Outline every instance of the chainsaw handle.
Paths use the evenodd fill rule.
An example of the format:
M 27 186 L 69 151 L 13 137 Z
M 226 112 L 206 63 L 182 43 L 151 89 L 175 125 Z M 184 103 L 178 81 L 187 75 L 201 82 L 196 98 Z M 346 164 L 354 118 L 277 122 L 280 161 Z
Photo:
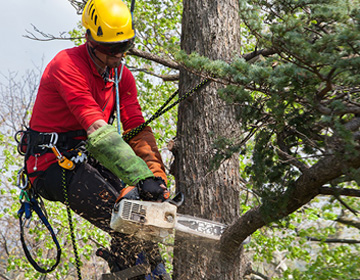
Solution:
M 117 199 L 116 202 L 117 203 L 122 199 L 136 200 L 140 200 L 140 196 L 138 190 L 138 188 L 134 186 L 130 186 L 123 188 L 120 193 L 120 194 Z
M 185 197 L 183 193 L 182 192 L 178 192 L 174 197 L 170 199 L 170 198 L 164 201 L 165 202 L 169 202 L 169 203 L 174 205 L 178 207 L 182 205 L 185 200 Z
M 123 199 L 124 198 L 132 200 L 140 200 L 139 191 L 138 193 L 138 188 L 133 186 L 128 186 L 121 191 L 119 196 L 116 201 L 117 204 L 121 199 Z M 173 198 L 169 198 L 164 201 L 174 205 L 178 207 L 182 205 L 185 199 L 185 197 L 183 193 L 182 192 L 178 192 Z

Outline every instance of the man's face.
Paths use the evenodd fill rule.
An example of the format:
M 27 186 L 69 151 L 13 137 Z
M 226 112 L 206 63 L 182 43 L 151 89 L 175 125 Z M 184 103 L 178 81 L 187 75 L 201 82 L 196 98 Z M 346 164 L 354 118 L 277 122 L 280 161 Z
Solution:
M 119 66 L 121 62 L 121 60 L 125 52 L 131 48 L 134 44 L 135 37 L 131 39 L 126 41 L 113 43 L 99 43 L 94 41 L 88 40 L 94 50 L 96 54 L 96 57 L 101 60 L 102 63 L 111 68 L 114 68 Z
M 115 68 L 119 66 L 121 62 L 123 55 L 123 53 L 117 53 L 113 54 L 105 53 L 106 49 L 105 48 L 103 53 L 101 46 L 100 48 L 96 43 L 90 41 L 89 43 L 93 49 L 95 53 L 95 57 L 104 65 L 101 66 L 105 67 L 106 66 L 111 68 Z
M 115 55 L 110 55 L 104 54 L 98 51 L 96 51 L 96 54 L 98 57 L 105 65 L 106 66 L 110 68 L 115 68 L 119 66 L 121 62 L 123 55 L 124 54 L 120 53 Z

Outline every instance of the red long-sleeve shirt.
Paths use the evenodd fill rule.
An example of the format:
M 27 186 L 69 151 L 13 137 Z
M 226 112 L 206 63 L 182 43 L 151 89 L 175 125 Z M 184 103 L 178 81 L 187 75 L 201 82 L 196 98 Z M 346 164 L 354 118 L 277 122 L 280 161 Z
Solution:
M 30 122 L 30 128 L 39 132 L 65 132 L 83 129 L 87 130 L 92 123 L 97 120 L 102 119 L 107 122 L 114 110 L 116 98 L 115 93 L 115 85 L 111 82 L 105 82 L 97 71 L 94 63 L 89 55 L 85 44 L 78 47 L 64 50 L 58 53 L 54 58 L 47 66 L 42 76 L 32 115 Z M 144 122 L 140 106 L 137 99 L 137 91 L 134 77 L 128 68 L 124 67 L 122 78 L 119 84 L 120 106 L 120 113 L 122 126 L 124 130 L 135 128 Z M 27 162 L 28 173 L 32 173 L 36 164 L 35 171 L 43 171 L 56 161 L 55 155 L 51 153 L 47 153 L 39 157 L 31 156 Z

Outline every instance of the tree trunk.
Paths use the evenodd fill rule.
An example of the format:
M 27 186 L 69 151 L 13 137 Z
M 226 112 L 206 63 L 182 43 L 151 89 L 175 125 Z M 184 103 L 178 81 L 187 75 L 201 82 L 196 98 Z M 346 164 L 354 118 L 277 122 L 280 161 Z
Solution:
M 240 122 L 236 120 L 234 107 L 228 105 L 217 96 L 218 84 L 210 83 L 207 87 L 179 105 L 177 134 L 174 150 L 175 160 L 172 168 L 176 181 L 177 190 L 185 194 L 185 204 L 180 208 L 179 212 L 229 224 L 239 215 L 239 188 L 240 184 L 239 167 L 239 160 L 237 154 L 222 163 L 218 170 L 210 171 L 212 158 L 215 153 L 214 142 L 218 137 L 233 138 L 240 133 Z M 240 20 L 238 14 L 238 0 L 184 0 L 181 46 L 187 53 L 196 52 L 209 58 L 230 61 L 233 56 L 240 53 Z M 202 241 L 196 241 L 176 236 L 174 254 L 174 279 L 243 279 L 246 267 L 241 248 L 231 262 L 223 263 L 219 258 L 219 245 Z M 200 82 L 200 78 L 182 70 L 180 74 L 180 94 L 184 94 L 188 90 Z

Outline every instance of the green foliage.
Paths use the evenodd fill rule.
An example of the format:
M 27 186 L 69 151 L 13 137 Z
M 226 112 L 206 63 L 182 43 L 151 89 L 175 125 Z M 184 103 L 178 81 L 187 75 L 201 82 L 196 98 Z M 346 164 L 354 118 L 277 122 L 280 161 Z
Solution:
M 69 34 L 71 38 L 75 38 L 72 40 L 77 47 L 85 42 L 85 36 L 84 38 L 85 30 L 85 29 L 82 25 L 80 21 L 77 26 L 77 27 L 67 33 Z
M 136 2 L 136 8 L 134 14 L 135 26 L 137 33 L 136 47 L 142 50 L 151 52 L 153 54 L 159 54 L 164 56 L 172 57 L 173 53 L 179 49 L 179 43 L 180 33 L 179 35 L 182 7 L 182 1 L 175 1 L 167 0 L 163 1 L 155 0 L 145 1 L 141 0 Z
M 359 268 L 356 264 L 358 257 L 358 245 L 349 246 L 345 244 L 327 243 L 327 239 L 336 237 L 341 238 L 339 231 L 344 236 L 350 235 L 354 232 L 350 230 L 340 230 L 333 225 L 334 215 L 328 215 L 329 211 L 319 208 L 317 204 L 319 202 L 324 203 L 320 201 L 315 201 L 306 208 L 292 214 L 285 220 L 274 223 L 266 229 L 260 229 L 252 235 L 252 242 L 246 246 L 247 253 L 253 256 L 254 266 L 260 272 L 266 275 L 272 275 L 272 279 L 355 279 L 359 276 L 360 272 Z M 318 242 L 309 241 L 310 237 L 319 239 Z M 338 206 L 334 205 L 332 211 Z M 327 208 L 331 204 L 325 204 Z
M 355 1 L 334 0 L 330 1 L 267 1 L 249 0 L 240 2 L 240 14 L 245 24 L 245 34 L 251 34 L 250 45 L 255 39 L 257 48 L 266 48 L 272 51 L 272 55 L 251 63 L 240 57 L 235 57 L 232 62 L 214 61 L 196 54 L 187 55 L 181 51 L 175 58 L 187 66 L 222 80 L 227 86 L 219 91 L 219 95 L 226 101 L 237 106 L 238 119 L 244 126 L 244 138 L 225 140 L 220 138 L 215 145 L 218 151 L 214 159 L 215 165 L 229 157 L 233 152 L 248 151 L 243 145 L 250 139 L 255 141 L 254 149 L 246 157 L 252 159 L 252 163 L 245 167 L 246 176 L 250 178 L 253 187 L 262 198 L 272 197 L 284 192 L 289 183 L 300 176 L 299 166 L 312 165 L 325 156 L 334 155 L 356 156 L 357 143 L 354 139 L 354 132 L 348 129 L 348 125 L 357 115 L 353 113 L 360 111 L 359 103 L 360 97 L 358 89 L 359 79 L 358 55 L 360 51 L 359 12 Z M 293 163 L 289 164 L 291 158 Z
M 245 36 L 243 48 L 244 55 L 264 48 L 272 53 L 268 56 L 259 56 L 255 62 L 246 61 L 246 56 L 233 58 L 232 62 L 214 61 L 194 53 L 188 55 L 181 51 L 174 57 L 186 66 L 224 83 L 225 87 L 218 92 L 219 96 L 227 102 L 236 106 L 237 117 L 243 127 L 243 135 L 236 139 L 225 139 L 220 136 L 214 143 L 215 154 L 212 168 L 216 168 L 223 161 L 235 153 L 240 153 L 241 175 L 247 182 L 246 186 L 254 199 L 248 199 L 249 194 L 240 198 L 247 202 L 240 207 L 243 212 L 261 202 L 272 207 L 266 208 L 266 215 L 274 218 L 286 201 L 278 201 L 279 195 L 286 193 L 304 172 L 326 157 L 335 156 L 340 160 L 353 158 L 358 155 L 359 149 L 357 122 L 360 110 L 360 96 L 358 86 L 360 82 L 359 69 L 360 37 L 359 33 L 360 13 L 357 1 L 333 0 L 329 1 L 297 0 L 278 1 L 248 0 L 240 2 L 240 14 L 243 21 L 242 31 Z M 359 209 L 356 198 L 341 197 L 343 205 L 336 200 L 321 200 L 295 214 L 288 217 L 271 226 L 271 230 L 262 230 L 255 233 L 248 249 L 257 264 L 264 262 L 269 266 L 258 266 L 272 276 L 274 269 L 282 260 L 289 266 L 276 272 L 278 279 L 355 279 L 360 275 L 359 269 L 353 264 L 358 257 L 357 246 L 345 244 L 327 244 L 326 239 L 337 237 L 346 231 L 346 238 L 358 238 L 358 231 L 345 230 L 349 225 L 335 225 L 345 211 L 344 204 L 355 210 Z M 331 182 L 331 186 L 359 189 L 359 170 L 343 170 L 343 175 Z M 306 237 L 318 238 L 322 242 L 309 242 Z M 274 200 L 279 208 L 274 209 Z M 279 252 L 283 259 L 277 259 Z

